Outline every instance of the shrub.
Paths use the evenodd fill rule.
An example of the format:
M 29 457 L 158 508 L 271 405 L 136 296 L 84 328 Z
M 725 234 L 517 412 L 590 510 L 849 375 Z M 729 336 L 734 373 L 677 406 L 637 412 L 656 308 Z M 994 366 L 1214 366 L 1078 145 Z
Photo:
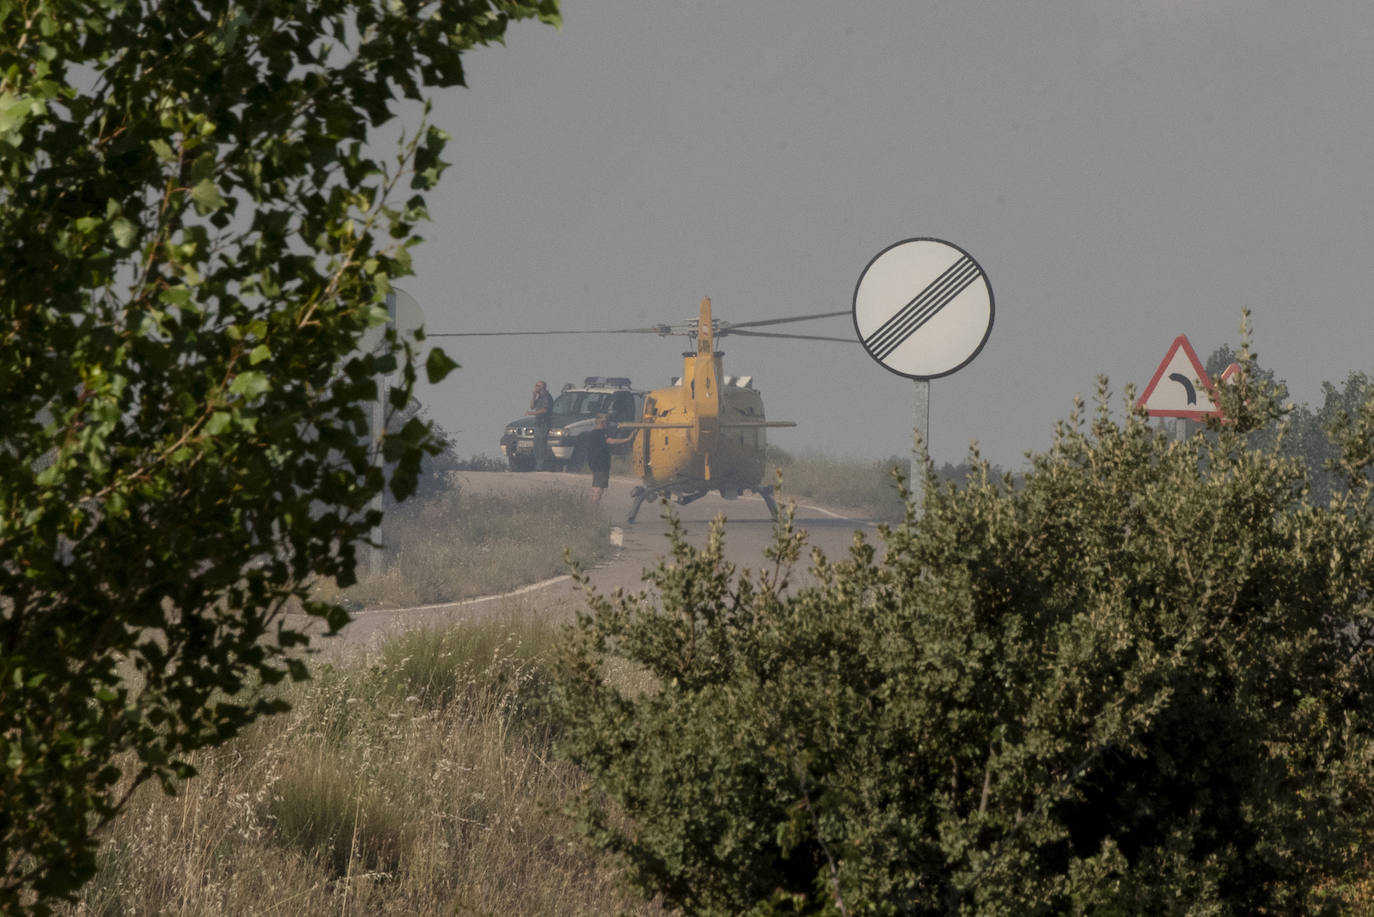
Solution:
M 723 559 L 720 525 L 702 550 L 689 547 L 674 526 L 671 555 L 647 574 L 650 592 L 590 598 L 562 649 L 557 679 L 564 753 L 590 777 L 579 816 L 589 839 L 621 857 L 642 892 L 691 913 L 1318 913 L 1339 905 L 1336 881 L 1358 867 L 1355 854 L 1370 837 L 1374 712 L 1374 517 L 1366 471 L 1374 462 L 1374 400 L 1339 428 L 1350 493 L 1327 506 L 1309 505 L 1301 463 L 1246 447 L 1244 434 L 1273 412 L 1272 394 L 1244 379 L 1222 397 L 1233 423 L 1183 442 L 1169 442 L 1138 414 L 1113 422 L 1104 381 L 1092 422 L 1077 409 L 1021 481 L 983 471 L 964 487 L 937 484 L 929 467 L 923 515 L 910 505 L 901 524 L 880 529 L 885 559 L 858 533 L 848 556 L 834 561 L 813 553 L 814 585 L 789 590 L 787 573 L 804 545 L 784 514 L 771 552 L 777 570 L 745 575 Z M 642 666 L 653 678 L 648 691 L 624 692 L 606 677 L 610 666 Z

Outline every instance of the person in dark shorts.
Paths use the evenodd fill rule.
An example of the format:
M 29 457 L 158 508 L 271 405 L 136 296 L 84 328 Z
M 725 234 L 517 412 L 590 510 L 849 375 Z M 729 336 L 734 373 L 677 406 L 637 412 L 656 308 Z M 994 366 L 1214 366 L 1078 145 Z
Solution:
M 609 482 L 610 460 L 609 446 L 626 443 L 633 439 L 634 434 L 619 438 L 611 438 L 607 414 L 601 413 L 595 416 L 594 429 L 583 435 L 583 444 L 589 469 L 592 473 L 592 499 L 594 504 L 599 504 L 602 495 Z

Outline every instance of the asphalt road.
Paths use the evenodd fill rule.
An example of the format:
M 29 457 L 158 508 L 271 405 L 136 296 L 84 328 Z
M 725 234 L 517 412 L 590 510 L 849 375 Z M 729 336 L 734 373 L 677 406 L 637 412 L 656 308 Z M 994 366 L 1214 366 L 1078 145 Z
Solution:
M 584 596 L 576 583 L 566 576 L 527 586 L 505 595 L 411 609 L 363 610 L 338 638 L 312 640 L 318 650 L 327 654 L 365 646 L 394 631 L 481 616 L 521 617 L 535 614 L 555 620 L 569 620 L 584 603 Z M 664 506 L 645 502 L 634 524 L 625 523 L 636 478 L 613 478 L 601 501 L 612 525 L 613 554 L 589 572 L 591 583 L 600 592 L 609 593 L 620 587 L 630 592 L 643 588 L 643 575 L 669 548 Z M 749 493 L 728 501 L 715 492 L 684 506 L 672 504 L 690 544 L 705 545 L 713 519 L 724 517 L 726 557 L 739 567 L 757 570 L 772 566 L 762 551 L 773 539 L 774 525 L 763 499 Z M 859 530 L 872 542 L 877 536 L 871 521 L 802 503 L 795 510 L 795 528 L 806 532 L 809 546 L 818 547 L 829 558 L 844 556 Z M 459 484 L 466 492 L 511 493 L 550 487 L 567 487 L 590 494 L 590 475 L 554 472 L 459 472 Z M 790 579 L 794 584 L 805 580 L 810 554 L 808 547 Z

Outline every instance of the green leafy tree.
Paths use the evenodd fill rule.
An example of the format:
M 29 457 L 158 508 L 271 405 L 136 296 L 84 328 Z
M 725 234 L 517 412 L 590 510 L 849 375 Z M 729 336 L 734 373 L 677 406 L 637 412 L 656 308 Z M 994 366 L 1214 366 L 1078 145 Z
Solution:
M 1249 311 L 1243 313 L 1241 350 L 1236 350 L 1229 344 L 1223 344 L 1211 353 L 1204 362 L 1204 368 L 1214 387 L 1220 388 L 1223 374 L 1232 364 L 1244 370 L 1252 386 L 1259 386 L 1269 393 L 1266 403 L 1273 409 L 1266 421 L 1253 425 L 1248 432 L 1248 441 L 1252 448 L 1271 450 L 1280 440 L 1280 426 L 1286 420 L 1302 431 L 1313 430 L 1325 439 L 1324 433 L 1305 423 L 1308 413 L 1305 408 L 1287 404 L 1288 390 L 1286 381 L 1279 378 L 1274 370 L 1259 363 L 1258 356 L 1250 348 Z M 1299 454 L 1295 448 L 1296 435 L 1288 436 L 1285 454 Z
M 1374 400 L 1337 428 L 1341 469 L 1353 486 L 1331 505 L 1310 505 L 1302 463 L 1249 447 L 1247 434 L 1279 411 L 1275 389 L 1247 370 L 1223 398 L 1231 424 L 1173 443 L 1137 413 L 1115 422 L 1104 381 L 1091 420 L 1078 407 L 1017 485 L 985 472 L 963 488 L 937 482 L 928 465 L 924 514 L 880 531 L 881 547 L 857 534 L 847 557 L 833 561 L 813 551 L 808 583 L 790 584 L 805 541 L 784 515 L 764 572 L 740 571 L 723 558 L 720 524 L 701 550 L 687 545 L 674 524 L 671 555 L 646 575 L 652 589 L 638 595 L 594 593 L 563 646 L 558 677 L 562 751 L 585 770 L 588 783 L 580 819 L 592 841 L 622 858 L 638 887 L 682 912 L 704 914 L 1320 913 L 1338 907 L 1329 879 L 1346 874 L 1370 834 L 1374 748 L 1374 521 L 1367 470 L 1374 465 Z
M 1367 375 L 1353 371 L 1339 387 L 1331 382 L 1323 382 L 1322 404 L 1315 409 L 1306 403 L 1283 406 L 1270 421 L 1249 432 L 1250 443 L 1257 448 L 1272 449 L 1301 460 L 1307 466 L 1311 502 L 1324 504 L 1344 488 L 1344 479 L 1339 468 L 1340 448 L 1331 435 L 1332 429 L 1358 413 L 1374 391 Z M 1247 367 L 1254 383 L 1272 391 L 1275 401 L 1288 398 L 1287 384 L 1270 369 L 1259 365 L 1248 344 L 1248 328 L 1243 328 L 1243 343 L 1240 352 L 1224 344 L 1208 357 L 1205 366 L 1210 378 L 1216 382 L 1224 370 L 1233 363 Z
M 1331 382 L 1323 382 L 1323 396 L 1321 406 L 1314 410 L 1305 404 L 1293 410 L 1283 444 L 1284 451 L 1302 459 L 1309 468 L 1313 502 L 1322 504 L 1346 488 L 1346 477 L 1340 466 L 1341 453 L 1330 433 L 1352 422 L 1374 394 L 1374 383 L 1362 372 L 1351 372 L 1339 387 Z
M 1286 381 L 1279 378 L 1273 369 L 1258 364 L 1258 356 L 1250 348 L 1247 309 L 1245 323 L 1242 328 L 1242 343 L 1239 351 L 1226 342 L 1212 352 L 1204 362 L 1204 368 L 1211 382 L 1215 385 L 1219 385 L 1223 374 L 1232 364 L 1247 366 L 1257 384 L 1263 385 L 1271 390 L 1275 399 L 1281 401 L 1289 395 Z
M 305 0 L 298 2 L 0 0 L 0 233 L 6 256 L 0 276 L 0 642 L 0 911 L 45 910 L 92 874 L 97 829 L 116 815 L 135 787 L 153 778 L 169 789 L 190 772 L 186 752 L 224 740 L 280 703 L 244 689 L 306 674 L 291 652 L 306 639 L 283 615 L 292 600 L 335 630 L 348 620 L 342 609 L 308 601 L 312 579 L 354 580 L 355 547 L 377 521 L 370 503 L 387 483 L 368 452 L 367 409 L 377 373 L 405 369 L 391 406 L 404 407 L 415 384 L 414 343 L 390 337 L 380 353 L 358 354 L 359 338 L 386 318 L 381 300 L 393 278 L 405 275 L 427 193 L 442 172 L 443 131 L 424 125 L 402 140 L 395 161 L 375 157 L 368 144 L 402 99 L 422 100 L 430 88 L 461 85 L 463 52 L 501 39 L 510 20 L 533 17 L 557 23 L 556 0 Z M 402 497 L 413 488 L 422 457 L 439 446 L 431 427 L 416 418 L 384 437 L 391 491 Z M 435 381 L 455 365 L 435 349 L 423 361 Z

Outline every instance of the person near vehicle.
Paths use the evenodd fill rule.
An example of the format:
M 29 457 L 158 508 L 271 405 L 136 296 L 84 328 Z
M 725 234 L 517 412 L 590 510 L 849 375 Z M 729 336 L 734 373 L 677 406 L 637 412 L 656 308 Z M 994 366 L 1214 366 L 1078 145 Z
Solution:
M 587 459 L 588 466 L 592 474 L 592 502 L 598 504 L 605 489 L 608 485 L 611 460 L 609 446 L 626 443 L 633 439 L 634 433 L 624 437 L 613 438 L 609 435 L 614 431 L 608 426 L 608 414 L 600 413 L 595 416 L 594 428 L 583 436 L 583 446 Z
M 535 459 L 535 471 L 541 471 L 545 469 L 548 453 L 547 441 L 552 419 L 553 398 L 548 391 L 545 381 L 540 380 L 535 383 L 528 415 L 532 416 L 533 436 L 533 444 Z

